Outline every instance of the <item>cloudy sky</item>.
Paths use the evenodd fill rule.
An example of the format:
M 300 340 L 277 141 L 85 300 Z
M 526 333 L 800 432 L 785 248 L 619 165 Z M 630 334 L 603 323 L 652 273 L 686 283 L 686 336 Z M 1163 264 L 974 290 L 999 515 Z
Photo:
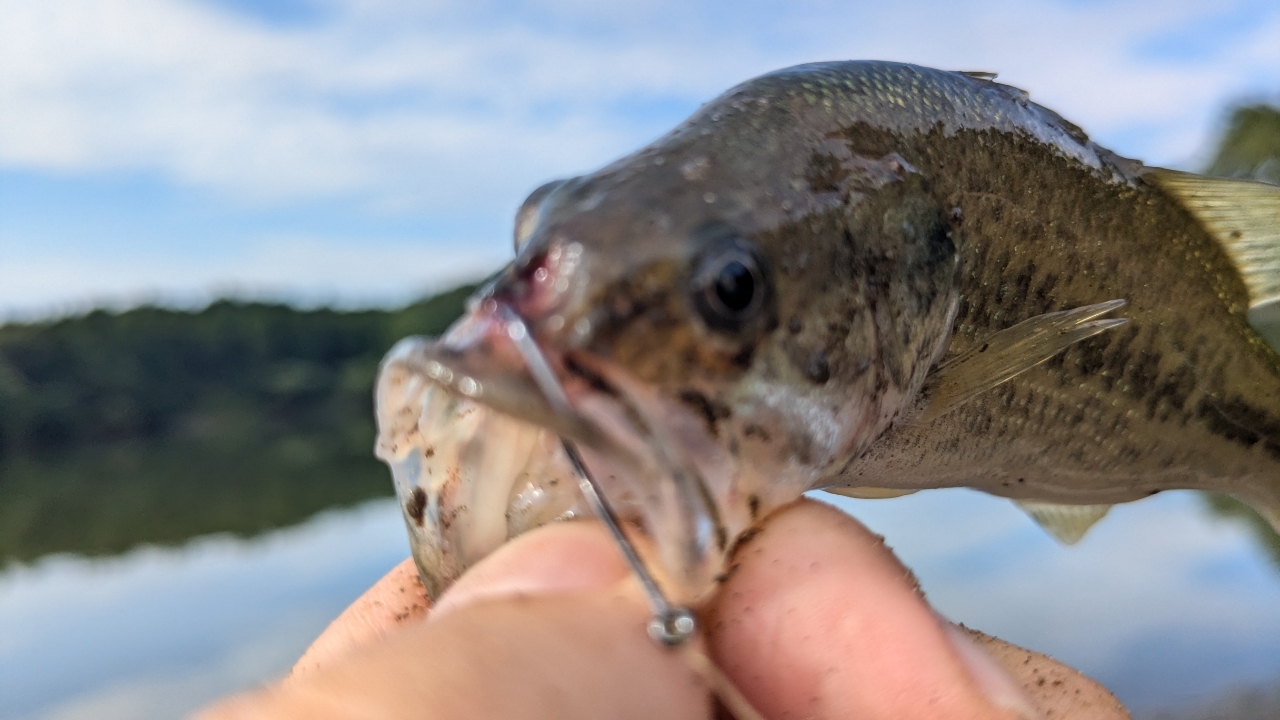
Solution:
M 1196 0 L 1022 0 L 1018 2 L 831 1 L 563 0 L 0 0 L 0 318 L 67 313 L 99 302 L 119 306 L 150 300 L 188 305 L 225 293 L 299 301 L 392 304 L 495 267 L 508 253 L 511 214 L 525 193 L 546 179 L 591 169 L 652 139 L 721 90 L 761 72 L 806 61 L 857 58 L 901 60 L 952 69 L 991 70 L 1077 123 L 1112 150 L 1156 164 L 1196 168 L 1231 102 L 1280 99 L 1280 5 L 1271 0 L 1206 3 Z

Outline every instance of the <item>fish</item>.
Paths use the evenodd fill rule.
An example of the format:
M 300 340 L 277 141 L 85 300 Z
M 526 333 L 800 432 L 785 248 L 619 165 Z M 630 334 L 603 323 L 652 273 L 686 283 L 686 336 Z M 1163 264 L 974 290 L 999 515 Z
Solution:
M 376 390 L 379 456 L 391 466 L 420 573 L 433 596 L 502 543 L 537 526 L 591 514 L 560 439 L 573 441 L 666 591 L 683 603 L 699 603 L 714 593 L 736 544 L 770 513 L 815 489 L 859 497 L 887 497 L 934 488 L 967 487 L 1012 500 L 1065 543 L 1076 540 L 1111 507 L 1177 488 L 1232 493 L 1280 528 L 1280 186 L 1151 168 L 1096 145 L 1080 128 L 987 73 L 945 71 L 894 62 L 844 61 L 795 66 L 757 77 L 726 91 L 657 141 L 590 174 L 549 182 L 533 192 L 515 214 L 513 260 L 479 289 L 462 318 L 439 338 L 406 338 L 386 356 Z

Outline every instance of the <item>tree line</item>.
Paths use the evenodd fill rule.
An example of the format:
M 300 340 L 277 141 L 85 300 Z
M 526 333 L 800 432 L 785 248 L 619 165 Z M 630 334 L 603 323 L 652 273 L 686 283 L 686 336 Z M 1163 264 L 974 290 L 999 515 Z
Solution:
M 395 341 L 409 334 L 439 334 L 458 316 L 473 286 L 461 287 L 396 311 L 299 310 L 282 304 L 218 301 L 195 313 L 149 306 L 121 312 L 95 311 L 80 317 L 0 327 L 0 559 L 28 559 L 50 552 L 113 553 L 141 542 L 175 542 L 200 534 L 222 531 L 248 534 L 298 521 L 321 509 L 390 493 L 389 474 L 371 455 L 375 436 L 371 393 L 380 358 Z

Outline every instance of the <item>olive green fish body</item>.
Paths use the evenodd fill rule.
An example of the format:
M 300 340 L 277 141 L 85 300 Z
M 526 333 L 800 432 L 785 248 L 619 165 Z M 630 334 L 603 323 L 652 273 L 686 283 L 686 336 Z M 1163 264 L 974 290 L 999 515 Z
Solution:
M 1246 323 L 1247 291 L 1225 249 L 1177 200 L 1143 177 L 1147 169 L 1093 144 L 1080 130 L 1012 88 L 978 77 L 891 63 L 855 62 L 800 66 L 754 80 L 707 105 L 667 138 L 604 171 L 603 177 L 625 176 L 605 232 L 592 229 L 591 240 L 655 241 L 693 257 L 697 227 L 722 221 L 759 245 L 775 276 L 770 324 L 727 352 L 754 353 L 740 380 L 732 362 L 707 363 L 707 337 L 689 329 L 682 298 L 649 302 L 644 294 L 602 282 L 592 302 L 626 307 L 625 313 L 601 320 L 596 351 L 636 370 L 641 378 L 703 405 L 717 435 L 742 451 L 769 436 L 774 453 L 821 466 L 822 483 L 904 488 L 970 485 L 1008 496 L 1078 503 L 1111 503 L 1174 487 L 1195 487 L 1274 497 L 1280 480 L 1280 369 L 1276 355 Z M 1025 319 L 1115 298 L 1126 300 L 1127 326 L 1085 341 L 928 424 L 913 423 L 905 406 L 923 381 L 922 371 Z M 789 415 L 760 423 L 751 387 L 785 385 L 844 425 L 836 443 L 817 443 L 812 421 Z M 618 247 L 609 253 L 628 273 L 647 266 Z M 662 302 L 678 306 L 658 322 L 635 321 L 637 304 L 653 318 Z M 634 222 L 654 218 L 653 206 L 674 230 L 658 234 Z M 653 285 L 683 296 L 687 280 L 678 273 Z M 582 182 L 579 194 L 600 189 L 598 176 Z M 574 223 L 589 224 L 592 215 L 573 208 Z M 850 407 L 871 408 L 851 419 Z M 954 322 L 944 313 L 954 299 Z
M 1235 492 L 1280 524 L 1280 358 L 1251 324 L 1280 302 L 1280 191 L 1259 185 L 1214 185 L 1118 157 L 1022 92 L 981 76 L 885 62 L 842 62 L 800 66 L 759 77 L 724 93 L 654 144 L 587 176 L 549 183 L 532 194 L 516 215 L 517 258 L 478 295 L 468 316 L 438 342 L 423 341 L 389 356 L 379 401 L 383 456 L 392 463 L 421 543 L 434 544 L 418 558 L 426 576 L 447 566 L 438 587 L 501 540 L 551 518 L 582 514 L 581 498 L 565 491 L 566 463 L 542 458 L 557 433 L 580 443 L 615 511 L 651 535 L 675 597 L 705 598 L 734 540 L 771 510 L 814 488 L 877 494 L 966 485 L 1018 500 L 1040 520 L 1041 504 L 1106 505 L 1177 487 Z M 449 413 L 498 412 L 529 423 L 519 458 L 503 460 L 502 483 L 483 504 L 451 478 L 482 474 L 466 458 L 506 458 L 488 436 L 451 437 L 420 397 L 423 376 L 469 400 Z M 458 446 L 456 467 L 433 469 L 427 436 Z M 1235 197 L 1249 198 L 1250 212 L 1234 213 Z
M 935 199 L 952 214 L 952 233 L 960 255 L 958 312 L 944 362 L 1003 329 L 1038 315 L 1121 297 L 1129 324 L 1080 343 L 928 424 L 904 422 L 836 473 L 840 483 L 906 488 L 969 485 L 1002 495 L 1070 503 L 1108 503 L 1130 500 L 1170 488 L 1214 489 L 1277 503 L 1280 492 L 1280 362 L 1245 319 L 1250 300 L 1240 276 L 1220 242 L 1171 196 L 1144 178 L 1145 168 L 1100 149 L 1052 113 L 1027 104 L 1020 92 L 985 81 L 948 74 L 937 82 L 960 95 L 988 99 L 997 92 L 1009 109 L 986 111 L 1013 120 L 1014 127 L 930 127 L 927 117 L 914 129 L 887 128 L 872 119 L 843 132 L 858 154 L 874 156 L 894 151 L 930 180 Z M 920 101 L 918 69 L 898 67 L 898 86 Z M 893 114 L 892 88 L 881 101 L 886 113 Z

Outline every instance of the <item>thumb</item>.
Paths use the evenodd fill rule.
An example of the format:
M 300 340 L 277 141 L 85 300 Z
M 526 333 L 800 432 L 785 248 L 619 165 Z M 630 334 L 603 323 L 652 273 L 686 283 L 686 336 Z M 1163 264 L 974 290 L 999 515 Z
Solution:
M 967 633 L 941 620 L 925 601 L 909 571 L 886 548 L 882 539 L 837 509 L 812 501 L 802 501 L 773 514 L 756 536 L 739 548 L 713 611 L 710 641 L 713 655 L 764 716 L 909 720 L 913 718 L 1034 718 L 1051 712 L 1053 717 L 1119 720 L 1128 716 L 1106 689 L 1056 662 L 984 636 Z
M 650 612 L 607 533 L 595 523 L 564 523 L 541 529 L 509 543 L 470 571 L 442 597 L 425 622 L 405 623 L 395 632 L 277 688 L 223 704 L 204 716 L 212 718 L 424 718 L 482 717 L 505 718 L 707 718 L 710 705 L 701 681 L 680 655 L 657 647 L 643 631 Z
M 1035 717 L 1036 712 L 1015 684 L 980 650 L 944 624 L 922 598 L 911 575 L 884 546 L 883 541 L 847 515 L 821 503 L 802 501 L 770 516 L 759 533 L 736 552 L 733 569 L 719 596 L 711 641 L 713 655 L 766 717 L 856 718 L 897 720 L 932 718 L 971 719 Z

